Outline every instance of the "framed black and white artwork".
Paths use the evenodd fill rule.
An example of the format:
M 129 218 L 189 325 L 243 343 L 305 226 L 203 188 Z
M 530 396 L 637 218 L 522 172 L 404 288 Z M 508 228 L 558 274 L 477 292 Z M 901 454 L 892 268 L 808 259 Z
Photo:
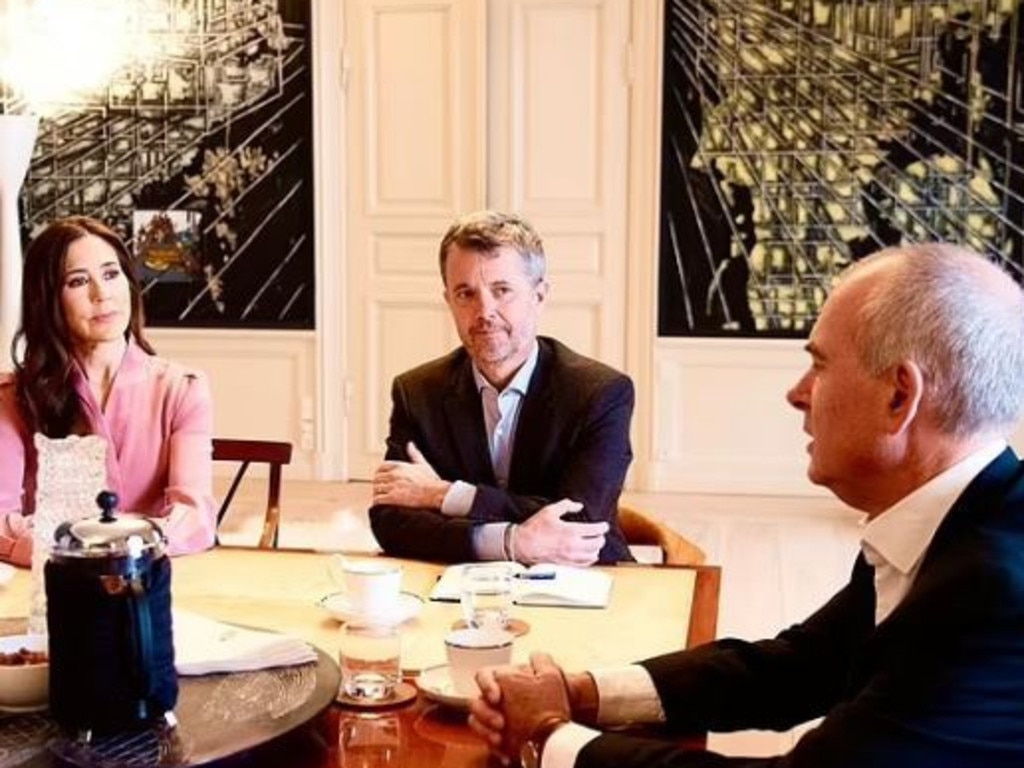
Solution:
M 963 2 L 822 2 L 814 0 L 665 0 L 659 280 L 659 336 L 801 337 L 809 332 L 835 275 L 848 263 L 891 244 L 939 240 L 964 244 L 996 260 L 1020 280 L 1024 258 L 1024 30 L 1021 3 L 978 0 Z

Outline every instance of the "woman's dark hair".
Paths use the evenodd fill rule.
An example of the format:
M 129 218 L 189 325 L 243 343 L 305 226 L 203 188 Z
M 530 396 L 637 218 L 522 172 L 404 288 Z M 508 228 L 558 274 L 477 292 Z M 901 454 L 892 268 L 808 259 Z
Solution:
M 91 235 L 102 239 L 112 247 L 129 284 L 131 312 L 127 333 L 149 354 L 156 354 L 143 335 L 144 317 L 140 287 L 135 274 L 131 256 L 122 240 L 109 227 L 91 218 L 77 216 L 57 220 L 48 225 L 30 244 L 25 256 L 22 289 L 21 324 L 12 343 L 12 356 L 15 360 L 17 397 L 21 412 L 30 432 L 40 432 L 51 438 L 67 437 L 81 422 L 81 406 L 71 380 L 74 365 L 73 348 L 60 296 L 63 288 L 66 256 L 71 244 L 80 238 Z M 24 356 L 19 360 L 15 350 L 24 342 Z

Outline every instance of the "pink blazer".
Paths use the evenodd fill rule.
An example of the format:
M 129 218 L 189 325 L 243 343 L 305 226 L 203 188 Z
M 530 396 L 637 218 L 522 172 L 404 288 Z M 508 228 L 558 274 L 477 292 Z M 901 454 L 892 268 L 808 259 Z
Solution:
M 104 410 L 98 406 L 83 372 L 76 368 L 74 382 L 91 433 L 107 440 L 106 471 L 108 488 L 119 494 L 121 510 L 156 517 L 167 537 L 171 555 L 208 549 L 214 543 L 217 505 L 212 493 L 212 399 L 204 375 L 146 353 L 131 342 L 116 376 Z M 17 406 L 13 376 L 0 376 L 0 559 L 20 565 L 30 564 L 32 547 L 31 516 L 34 507 L 36 455 L 32 440 Z

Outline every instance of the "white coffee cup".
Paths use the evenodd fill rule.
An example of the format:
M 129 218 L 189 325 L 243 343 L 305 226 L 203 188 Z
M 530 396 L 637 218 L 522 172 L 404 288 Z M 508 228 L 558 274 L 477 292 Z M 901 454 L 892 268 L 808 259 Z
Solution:
M 354 559 L 332 555 L 331 570 L 333 575 L 342 582 L 352 611 L 365 616 L 383 615 L 392 612 L 398 601 L 401 590 L 402 569 L 399 564 L 382 559 L 366 558 Z
M 495 628 L 467 628 L 450 632 L 445 639 L 450 675 L 456 695 L 467 697 L 476 697 L 480 692 L 475 680 L 476 672 L 485 666 L 505 665 L 511 663 L 514 636 L 510 632 Z

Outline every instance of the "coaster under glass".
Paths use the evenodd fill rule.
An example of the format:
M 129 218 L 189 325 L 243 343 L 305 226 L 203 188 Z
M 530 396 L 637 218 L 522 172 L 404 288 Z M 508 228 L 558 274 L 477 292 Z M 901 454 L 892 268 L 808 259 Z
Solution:
M 335 702 L 347 708 L 351 708 L 367 710 L 378 710 L 401 706 L 416 700 L 418 692 L 415 686 L 406 682 L 400 682 L 395 688 L 391 695 L 385 698 L 379 699 L 357 698 L 348 696 L 343 689 L 339 689 Z

